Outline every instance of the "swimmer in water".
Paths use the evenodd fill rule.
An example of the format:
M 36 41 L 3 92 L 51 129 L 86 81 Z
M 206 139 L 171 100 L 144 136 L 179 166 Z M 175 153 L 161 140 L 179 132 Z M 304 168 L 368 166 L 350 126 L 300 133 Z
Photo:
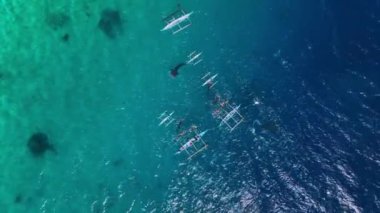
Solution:
M 183 66 L 187 64 L 183 62 L 178 64 L 172 69 L 171 68 L 171 72 L 170 72 L 173 77 L 176 77 L 179 73 L 179 69 Z
M 179 120 L 178 124 L 177 122 L 176 132 L 179 133 L 182 127 L 184 120 L 185 119 L 180 119 L 182 120 Z
M 222 99 L 220 95 L 218 94 L 216 94 L 212 102 L 213 105 L 217 105 L 219 102 L 220 104 L 220 102 Z

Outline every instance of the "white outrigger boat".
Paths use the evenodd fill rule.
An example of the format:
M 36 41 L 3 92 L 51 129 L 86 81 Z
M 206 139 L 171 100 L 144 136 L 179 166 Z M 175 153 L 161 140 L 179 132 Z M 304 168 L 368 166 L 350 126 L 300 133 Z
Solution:
M 181 145 L 177 154 L 184 152 L 186 152 L 188 156 L 187 160 L 190 160 L 195 156 L 206 149 L 209 146 L 204 142 L 203 137 L 208 131 L 208 130 L 199 133 L 196 129 L 190 128 L 192 129 L 188 130 L 186 135 L 182 136 L 182 140 L 179 140 Z M 186 141 L 185 138 L 187 138 L 188 139 Z
M 211 73 L 209 72 L 207 73 L 200 79 L 204 80 L 203 85 L 202 83 L 202 87 L 206 86 L 210 89 L 215 86 L 218 82 L 219 81 L 214 81 L 215 79 L 218 75 L 219 74 L 215 74 L 211 76 Z
M 198 52 L 198 53 L 195 51 L 194 51 L 187 56 L 188 57 L 188 61 L 187 59 L 186 64 L 196 65 L 202 61 L 201 54 L 202 56 L 202 52 Z
M 219 126 L 221 126 L 225 125 L 230 132 L 232 132 L 238 126 L 242 123 L 244 119 L 242 115 L 239 112 L 240 105 L 234 107 L 226 101 L 223 101 L 219 103 L 219 108 L 215 109 L 212 114 L 213 114 L 214 118 L 220 120 Z
M 166 128 L 168 126 L 176 120 L 173 118 L 172 117 L 174 113 L 174 111 L 170 112 L 172 113 L 167 113 L 167 111 L 164 111 L 158 118 L 160 121 L 158 125 L 158 126 L 165 125 Z
M 171 30 L 173 35 L 185 29 L 191 25 L 190 17 L 193 13 L 194 12 L 185 13 L 184 10 L 180 9 L 179 9 L 174 12 L 170 14 L 170 15 L 163 19 L 166 24 L 161 30 L 162 31 L 166 31 Z

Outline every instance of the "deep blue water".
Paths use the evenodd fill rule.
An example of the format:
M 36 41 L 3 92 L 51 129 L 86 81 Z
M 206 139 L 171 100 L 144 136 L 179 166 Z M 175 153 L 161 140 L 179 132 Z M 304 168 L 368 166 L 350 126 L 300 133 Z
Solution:
M 260 212 L 380 212 L 380 66 L 380 1 L 332 1 L 270 1 L 250 3 L 242 1 L 236 6 L 214 12 L 215 16 L 225 14 L 218 20 L 224 24 L 218 24 L 221 35 L 211 38 L 223 48 L 215 61 L 224 61 L 212 68 L 222 71 L 228 81 L 223 89 L 230 91 L 233 100 L 244 106 L 242 111 L 247 121 L 234 134 L 216 136 L 218 145 L 195 166 L 190 164 L 178 171 L 180 177 L 172 185 L 168 208 L 178 210 L 184 208 L 207 211 Z M 253 105 L 254 98 L 260 100 L 260 105 Z M 255 135 L 248 130 L 255 126 Z M 254 124 L 253 120 L 258 120 L 261 124 Z M 234 10 L 240 12 L 231 15 Z

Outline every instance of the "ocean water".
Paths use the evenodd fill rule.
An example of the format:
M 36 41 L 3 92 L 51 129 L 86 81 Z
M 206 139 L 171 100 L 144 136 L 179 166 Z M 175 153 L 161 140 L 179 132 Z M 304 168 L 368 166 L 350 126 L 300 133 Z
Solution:
M 380 1 L 324 1 L 265 1 L 259 0 L 217 1 L 163 1 L 117 0 L 37 1 L 3 0 L 0 4 L 0 92 L 0 212 L 380 212 L 380 206 Z M 176 133 L 175 126 L 159 127 L 157 117 L 163 110 L 174 110 L 176 119 L 184 119 L 184 125 L 196 124 L 202 129 L 210 129 L 204 139 L 209 145 L 208 149 L 189 162 L 184 155 L 176 155 L 177 147 L 171 142 Z M 245 121 L 231 133 L 218 126 L 218 122 L 212 118 L 210 102 L 215 91 L 241 106 L 240 111 Z M 190 27 L 176 35 L 160 31 L 164 24 L 161 19 L 176 9 L 178 3 L 193 14 Z M 44 132 L 57 153 L 50 151 L 39 157 L 33 156 L 27 146 L 29 138 L 36 132 Z M 194 50 L 203 51 L 203 61 L 195 66 L 185 65 L 175 79 L 169 75 L 169 70 Z M 201 87 L 201 77 L 207 72 L 218 73 L 218 83 L 211 92 Z M 112 26 L 106 26 L 106 34 L 98 25 L 106 12 L 111 12 Z

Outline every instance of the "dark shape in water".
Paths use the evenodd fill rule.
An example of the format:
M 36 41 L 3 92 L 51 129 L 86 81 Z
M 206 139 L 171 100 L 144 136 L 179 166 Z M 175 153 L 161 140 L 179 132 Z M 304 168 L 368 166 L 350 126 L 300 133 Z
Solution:
M 36 133 L 35 133 L 29 138 L 28 143 L 28 147 L 31 152 L 35 157 L 39 157 L 43 155 L 45 152 L 49 150 L 55 153 L 56 153 L 56 150 L 55 149 L 50 143 L 47 135 L 43 133 L 39 132 L 38 132 Z
M 64 27 L 68 25 L 70 21 L 70 17 L 64 13 L 56 12 L 57 13 L 52 13 L 47 15 L 46 20 L 47 23 L 49 27 L 50 27 L 54 30 L 56 30 Z
M 179 120 L 178 124 L 177 122 L 176 131 L 178 133 L 180 133 L 180 131 L 184 122 L 184 119 L 180 119 L 182 120 Z
M 22 202 L 23 198 L 21 194 L 18 194 L 15 196 L 14 203 L 18 203 L 17 204 Z
M 98 23 L 98 28 L 103 31 L 105 35 L 111 39 L 113 39 L 117 36 L 122 33 L 122 20 L 119 11 L 110 9 L 104 9 L 101 14 L 101 18 Z
M 68 42 L 70 38 L 70 36 L 67 32 L 66 34 L 64 34 L 61 38 L 63 42 Z
M 278 131 L 278 127 L 276 123 L 277 122 L 272 121 L 268 121 L 263 123 L 262 122 L 261 128 L 263 129 L 271 132 L 274 133 Z
M 113 161 L 112 160 L 112 165 L 115 167 L 121 166 L 124 162 L 124 160 L 120 158 L 121 159 L 117 159 Z
M 176 77 L 179 73 L 179 69 L 187 64 L 183 62 L 178 64 L 172 69 L 171 68 L 171 72 L 170 72 L 173 77 Z

